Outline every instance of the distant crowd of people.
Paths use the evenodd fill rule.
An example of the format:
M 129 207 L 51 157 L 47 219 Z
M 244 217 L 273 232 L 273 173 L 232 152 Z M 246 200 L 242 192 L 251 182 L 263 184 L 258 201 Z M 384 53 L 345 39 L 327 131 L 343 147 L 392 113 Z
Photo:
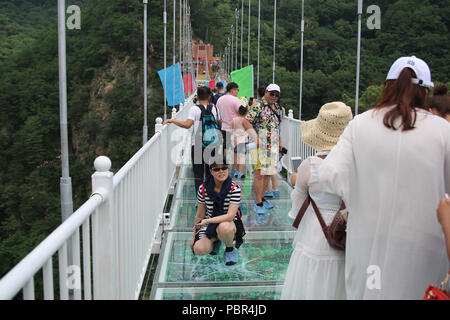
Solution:
M 450 257 L 450 116 L 450 98 L 445 85 L 436 87 L 430 98 L 430 90 L 434 85 L 428 65 L 422 59 L 413 56 L 397 58 L 389 70 L 381 96 L 373 108 L 354 117 L 350 108 L 342 102 L 330 102 L 321 107 L 315 119 L 301 122 L 302 141 L 318 151 L 315 155 L 303 160 L 291 178 L 294 189 L 291 194 L 292 206 L 289 215 L 297 224 L 297 231 L 293 243 L 293 249 L 282 292 L 281 299 L 421 299 L 428 284 L 438 284 L 448 272 Z M 245 235 L 239 208 L 243 190 L 237 182 L 245 177 L 246 159 L 249 152 L 253 169 L 254 215 L 262 218 L 273 205 L 267 198 L 280 196 L 277 179 L 277 163 L 284 148 L 280 134 L 280 126 L 285 112 L 279 103 L 281 89 L 276 83 L 258 89 L 258 97 L 244 104 L 238 99 L 239 85 L 231 81 L 223 93 L 223 84 L 218 83 L 216 95 L 207 87 L 198 87 L 196 104 L 192 106 L 187 120 L 166 120 L 164 124 L 171 123 L 187 129 L 195 125 L 192 136 L 192 159 L 197 197 L 197 212 L 193 229 L 192 250 L 196 255 L 217 254 L 223 241 L 225 245 L 224 260 L 226 265 L 236 264 L 239 259 L 238 249 Z M 330 240 L 337 235 L 336 230 L 344 231 L 344 241 L 337 245 Z M 228 154 L 232 160 L 232 168 L 228 167 L 226 159 Z

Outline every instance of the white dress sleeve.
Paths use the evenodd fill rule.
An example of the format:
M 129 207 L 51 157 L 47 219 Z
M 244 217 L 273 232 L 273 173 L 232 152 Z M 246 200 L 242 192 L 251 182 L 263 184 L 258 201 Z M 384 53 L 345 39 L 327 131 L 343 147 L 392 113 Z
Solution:
M 294 189 L 291 193 L 292 208 L 288 214 L 290 218 L 295 219 L 297 215 L 299 210 L 306 198 L 308 193 L 308 182 L 310 178 L 311 173 L 310 172 L 310 164 L 309 159 L 305 159 L 298 168 L 296 181 Z
M 350 193 L 350 187 L 355 175 L 355 159 L 353 151 L 353 147 L 352 130 L 354 122 L 352 120 L 346 128 L 336 144 L 322 163 L 319 172 L 319 186 L 322 191 L 325 192 L 338 195 L 347 203 Z
M 447 139 L 446 149 L 445 158 L 444 176 L 445 182 L 445 188 L 446 192 L 450 197 L 450 139 Z M 450 137 L 450 124 L 447 128 L 447 133 L 446 137 Z

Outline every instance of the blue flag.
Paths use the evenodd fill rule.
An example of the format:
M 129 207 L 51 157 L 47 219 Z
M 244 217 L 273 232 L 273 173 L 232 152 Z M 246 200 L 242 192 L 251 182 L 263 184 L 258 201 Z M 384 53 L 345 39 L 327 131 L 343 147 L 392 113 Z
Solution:
M 167 76 L 166 84 L 167 88 L 166 88 L 166 98 L 168 106 L 173 106 L 181 104 L 179 103 L 184 103 L 184 94 L 183 90 L 184 88 L 183 81 L 180 69 L 180 65 L 178 62 L 177 64 L 170 66 L 166 69 L 166 78 Z M 163 69 L 159 71 L 158 70 L 158 74 L 162 83 L 164 89 L 164 69 Z M 175 79 L 175 88 L 174 85 L 174 77 Z

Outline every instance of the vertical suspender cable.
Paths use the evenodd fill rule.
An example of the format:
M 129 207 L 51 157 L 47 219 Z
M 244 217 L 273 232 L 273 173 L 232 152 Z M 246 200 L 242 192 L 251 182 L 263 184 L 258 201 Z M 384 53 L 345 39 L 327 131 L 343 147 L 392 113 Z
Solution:
M 235 14 L 236 22 L 236 29 L 235 27 L 236 35 L 236 40 L 235 45 L 236 43 L 235 49 L 236 53 L 235 58 L 235 70 L 239 69 L 238 68 L 238 30 L 239 32 L 238 24 L 239 16 L 239 12 L 236 8 Z
M 182 46 L 182 0 L 180 0 L 179 3 L 179 46 L 179 51 L 180 49 L 179 56 L 180 68 L 181 78 L 183 79 L 182 60 L 182 51 L 183 53 Z M 180 98 L 182 98 L 184 94 L 184 89 L 182 84 L 180 92 Z
M 363 1 L 362 0 L 358 0 L 358 13 L 357 11 L 358 17 L 358 33 L 357 54 L 357 65 L 356 80 L 356 84 L 355 105 L 355 117 L 358 113 L 359 95 L 359 86 L 360 66 L 360 56 L 361 36 L 361 17 L 362 13 Z
M 176 44 L 176 0 L 173 0 L 173 51 L 172 49 L 173 55 L 173 82 L 172 95 L 172 99 L 173 107 L 175 107 L 175 72 L 176 56 L 176 52 L 175 48 Z
M 300 85 L 299 104 L 299 120 L 301 120 L 302 112 L 302 92 L 303 72 L 303 56 L 304 36 L 304 0 L 302 0 L 302 9 L 301 28 L 301 45 L 300 72 Z
M 199 76 L 199 46 L 197 43 L 197 78 L 196 76 L 197 80 L 198 82 Z
M 231 64 L 230 75 L 232 71 L 233 71 L 234 67 L 234 24 L 232 27 L 231 36 L 232 40 L 231 41 Z
M 148 0 L 143 0 L 144 6 L 144 49 L 143 47 L 144 53 L 144 63 L 143 67 L 144 71 L 144 114 L 143 135 L 143 144 L 144 146 L 148 139 L 147 114 L 147 6 Z
M 209 67 L 207 51 L 207 45 L 206 42 L 204 47 L 205 49 L 205 55 L 206 69 L 205 78 L 208 82 L 210 80 Z
M 276 14 L 277 4 L 277 0 L 275 0 L 274 5 L 274 36 L 273 53 L 273 76 L 272 83 L 275 83 L 275 76 L 276 58 Z
M 244 13 L 244 0 L 242 0 L 241 24 L 241 50 L 240 65 L 241 70 L 243 66 L 243 31 Z
M 258 48 L 257 69 L 257 86 L 259 89 L 260 83 L 259 85 L 260 75 L 260 14 L 261 4 L 261 0 L 258 0 Z
M 249 0 L 249 10 L 248 27 L 248 67 L 250 64 L 250 33 L 251 27 L 250 29 L 251 15 L 251 0 Z
M 164 11 L 163 15 L 164 31 L 164 120 L 168 119 L 167 118 L 167 104 L 166 100 L 167 96 L 166 97 L 167 89 L 166 91 L 167 86 L 166 79 L 168 78 L 166 77 L 167 69 L 166 71 L 167 65 L 167 60 L 166 62 L 167 54 L 167 19 L 166 4 L 166 0 L 164 0 Z

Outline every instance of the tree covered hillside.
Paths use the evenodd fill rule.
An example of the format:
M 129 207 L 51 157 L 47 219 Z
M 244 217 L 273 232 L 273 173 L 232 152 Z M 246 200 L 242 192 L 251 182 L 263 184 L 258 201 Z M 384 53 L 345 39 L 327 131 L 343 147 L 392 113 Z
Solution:
M 0 278 L 54 229 L 61 221 L 59 180 L 61 175 L 58 70 L 57 13 L 55 1 L 34 1 L 18 0 L 1 3 L 1 17 L 6 17 L 7 23 L 14 23 L 20 32 L 0 45 L 3 57 L 0 61 L 0 269 Z M 70 170 L 73 187 L 74 211 L 88 198 L 90 193 L 90 176 L 93 172 L 93 162 L 96 157 L 104 154 L 111 158 L 114 172 L 121 167 L 142 145 L 143 107 L 143 7 L 142 2 L 126 0 L 94 1 L 73 1 L 65 5 L 79 5 L 81 9 L 81 30 L 67 30 L 68 111 Z M 149 135 L 153 135 L 154 119 L 162 115 L 163 95 L 156 71 L 163 68 L 162 53 L 163 33 L 161 20 L 151 17 L 162 17 L 162 0 L 149 6 L 149 108 L 148 115 Z M 30 22 L 17 14 L 31 7 L 34 19 Z M 0 34 L 4 35 L 3 25 Z
M 57 0 L 11 0 L 0 2 L 0 277 L 16 264 L 60 223 L 60 138 L 58 77 Z M 141 147 L 143 119 L 143 3 L 135 0 L 70 0 L 65 4 L 81 6 L 81 30 L 67 30 L 68 112 L 70 166 L 75 210 L 89 197 L 94 158 L 102 154 L 111 158 L 115 172 Z M 369 108 L 375 102 L 390 65 L 400 55 L 416 55 L 429 63 L 435 83 L 448 81 L 450 54 L 449 23 L 450 10 L 447 0 L 365 0 L 364 12 L 370 3 L 381 7 L 381 30 L 368 30 L 366 24 L 368 13 L 364 14 L 361 65 L 361 109 Z M 323 103 L 339 100 L 353 106 L 355 82 L 357 29 L 356 0 L 305 0 L 305 6 L 303 119 L 313 118 Z M 286 110 L 293 109 L 298 117 L 301 0 L 278 0 L 278 9 L 276 82 L 282 87 L 282 103 Z M 238 0 L 190 0 L 194 36 L 215 45 L 215 52 L 223 52 L 234 17 L 234 9 L 242 6 Z M 156 71 L 163 69 L 163 0 L 151 0 L 148 7 L 148 30 L 149 78 L 148 117 L 149 135 L 153 135 L 154 119 L 163 115 L 163 90 Z M 272 79 L 273 27 L 273 0 L 261 0 L 261 84 L 268 84 Z M 251 61 L 256 67 L 257 49 L 257 0 L 252 0 L 251 35 Z M 167 64 L 172 65 L 172 0 L 168 0 L 168 51 Z M 247 22 L 244 18 L 244 65 L 247 65 Z
M 374 0 L 364 2 L 362 25 L 361 65 L 360 88 L 360 106 L 363 110 L 372 106 L 381 91 L 380 85 L 384 80 L 391 64 L 400 56 L 415 55 L 425 60 L 430 66 L 434 82 L 447 82 L 450 71 L 450 40 L 449 27 L 450 7 L 447 0 Z M 305 0 L 304 64 L 303 85 L 303 119 L 314 118 L 320 106 L 327 102 L 341 100 L 353 107 L 355 94 L 357 39 L 357 0 Z M 286 109 L 292 109 L 298 118 L 300 67 L 301 27 L 301 0 L 279 0 L 277 7 L 276 81 L 282 88 L 282 103 Z M 235 8 L 241 9 L 241 0 L 203 0 L 191 2 L 192 25 L 195 32 L 200 38 L 208 36 L 207 40 L 214 44 L 216 52 L 223 52 L 234 20 Z M 273 38 L 273 10 L 274 0 L 261 0 L 261 66 L 260 83 L 266 85 L 272 81 Z M 254 67 L 256 77 L 258 22 L 258 0 L 251 0 L 251 63 Z M 372 15 L 366 11 L 369 5 L 378 5 L 381 10 L 381 30 L 369 30 L 366 25 L 368 18 Z M 243 66 L 247 64 L 248 0 L 244 0 L 244 21 Z M 240 45 L 238 51 L 238 60 L 240 63 Z M 241 22 L 239 18 L 239 38 Z

